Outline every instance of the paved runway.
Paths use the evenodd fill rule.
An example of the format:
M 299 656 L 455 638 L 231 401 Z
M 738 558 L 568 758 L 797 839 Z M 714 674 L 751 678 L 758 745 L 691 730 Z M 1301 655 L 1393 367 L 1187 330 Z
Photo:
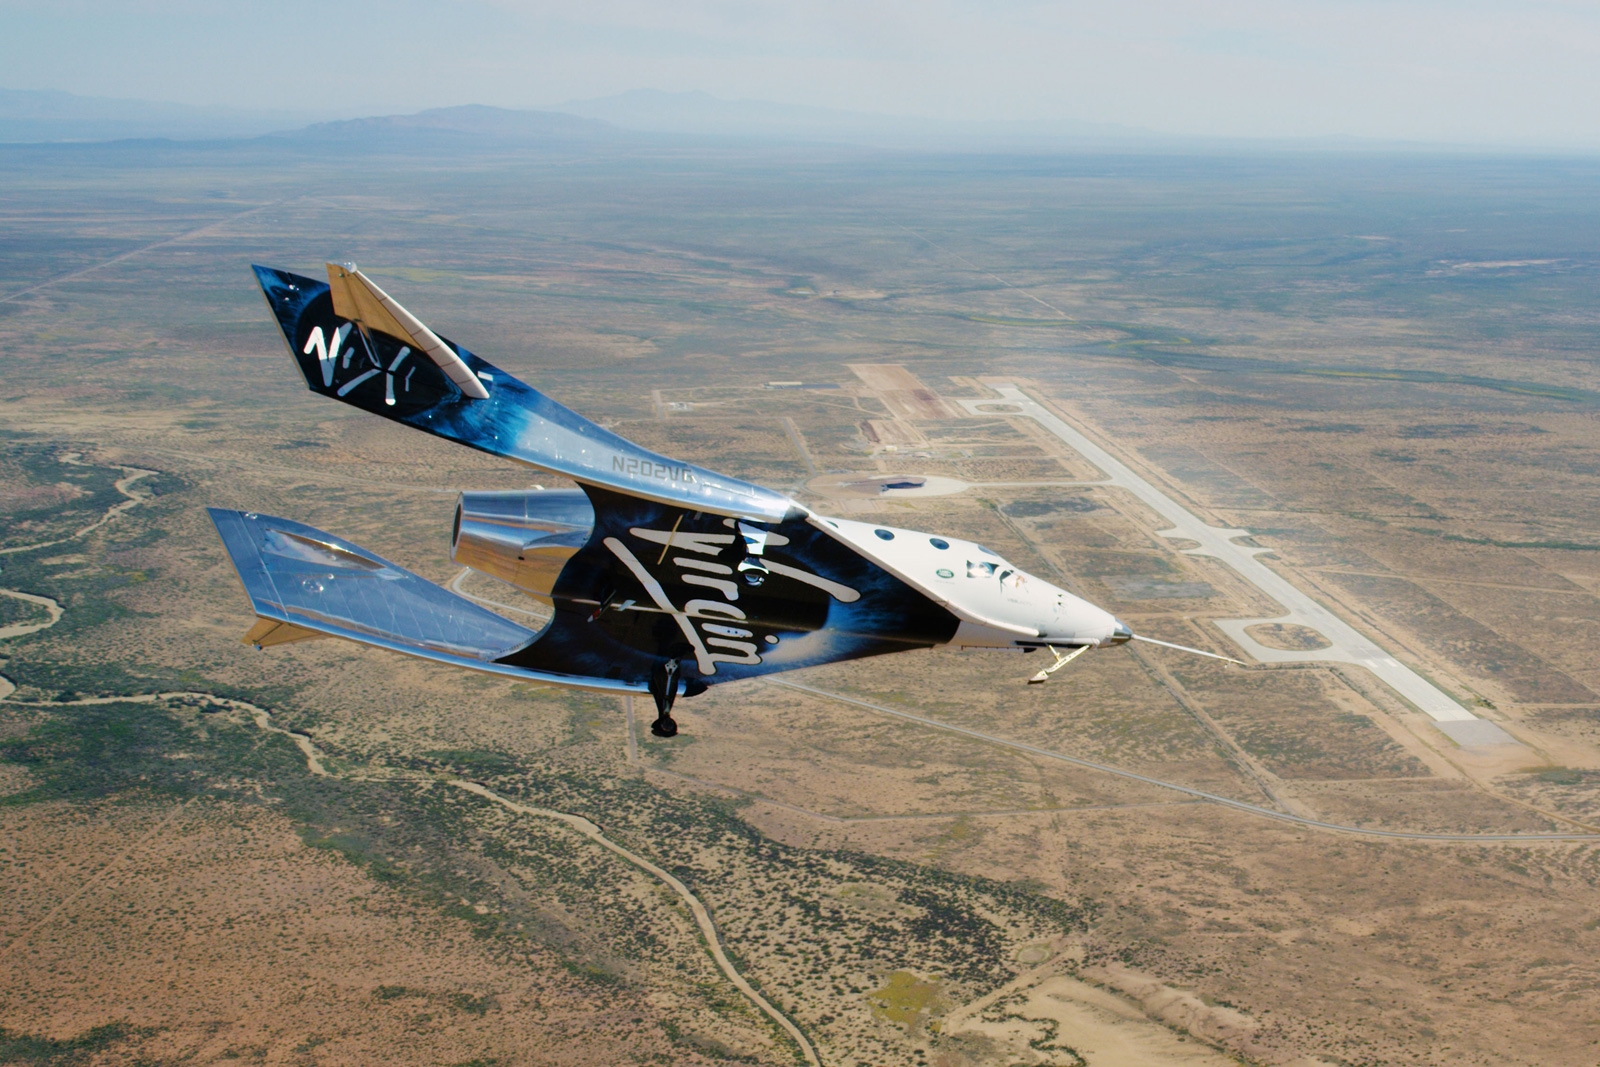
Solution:
M 1211 556 L 1230 568 L 1285 608 L 1286 614 L 1270 619 L 1218 619 L 1213 621 L 1244 650 L 1263 663 L 1333 661 L 1365 667 L 1412 705 L 1431 717 L 1444 733 L 1466 748 L 1518 742 L 1496 724 L 1477 717 L 1427 680 L 1391 656 L 1335 614 L 1254 557 L 1268 549 L 1238 545 L 1235 539 L 1250 536 L 1250 530 L 1213 528 L 1012 384 L 992 385 L 1003 400 L 959 400 L 970 413 L 1031 418 L 1108 475 L 1104 483 L 1124 489 L 1174 525 L 1160 536 L 1196 541 L 1199 547 L 1183 550 L 1185 554 Z M 1265 647 L 1246 633 L 1246 627 L 1267 622 L 1297 624 L 1322 634 L 1331 647 L 1315 650 L 1289 651 Z

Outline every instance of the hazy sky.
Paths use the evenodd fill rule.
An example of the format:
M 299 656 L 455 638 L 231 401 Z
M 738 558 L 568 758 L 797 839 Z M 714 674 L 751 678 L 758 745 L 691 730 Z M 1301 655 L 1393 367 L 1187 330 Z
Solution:
M 471 102 L 528 108 L 644 87 L 937 118 L 1105 121 L 1177 133 L 1265 136 L 1345 135 L 1442 141 L 1600 145 L 1600 2 L 1468 0 L 1237 0 L 1206 3 L 1148 0 L 1037 3 L 1002 0 L 673 0 L 463 0 L 316 0 L 0 0 L 0 86 L 198 103 L 304 109 L 351 116 Z

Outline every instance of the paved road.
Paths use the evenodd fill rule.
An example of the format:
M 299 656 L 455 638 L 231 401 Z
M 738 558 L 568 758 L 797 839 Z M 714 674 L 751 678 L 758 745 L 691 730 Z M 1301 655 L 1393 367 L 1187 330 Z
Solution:
M 1126 490 L 1173 525 L 1160 536 L 1196 541 L 1197 547 L 1185 550 L 1185 554 L 1208 556 L 1219 560 L 1285 608 L 1285 614 L 1271 619 L 1220 619 L 1216 624 L 1260 663 L 1338 661 L 1366 668 L 1407 701 L 1431 717 L 1446 735 L 1464 745 L 1516 744 L 1515 740 L 1497 725 L 1476 716 L 1255 557 L 1270 550 L 1236 544 L 1238 538 L 1251 536 L 1249 530 L 1212 527 L 1012 384 L 993 386 L 1002 400 L 960 400 L 969 413 L 991 415 L 996 413 L 1031 418 L 1107 474 L 1105 483 Z M 1306 651 L 1285 651 L 1266 647 L 1250 637 L 1245 628 L 1262 622 L 1293 623 L 1316 631 L 1331 643 L 1329 648 Z

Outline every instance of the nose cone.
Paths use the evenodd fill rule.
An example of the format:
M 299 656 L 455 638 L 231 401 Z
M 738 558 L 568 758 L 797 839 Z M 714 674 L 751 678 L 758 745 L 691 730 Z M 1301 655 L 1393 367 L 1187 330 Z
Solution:
M 1111 634 L 1101 642 L 1103 647 L 1123 644 L 1131 640 L 1133 636 L 1131 628 L 1119 620 L 1113 619 L 1114 627 Z

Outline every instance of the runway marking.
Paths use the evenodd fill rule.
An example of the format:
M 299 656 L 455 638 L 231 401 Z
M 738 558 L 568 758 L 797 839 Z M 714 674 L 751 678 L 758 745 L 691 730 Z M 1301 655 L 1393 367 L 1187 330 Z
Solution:
M 1250 530 L 1212 527 L 1011 383 L 992 386 L 1004 399 L 957 400 L 972 414 L 990 414 L 981 409 L 1001 404 L 1015 408 L 1006 415 L 1031 419 L 1107 474 L 1104 484 L 1125 490 L 1173 525 L 1159 536 L 1198 542 L 1195 548 L 1180 550 L 1185 554 L 1215 558 L 1286 609 L 1283 615 L 1271 618 L 1213 619 L 1217 626 L 1257 660 L 1267 663 L 1310 662 L 1342 662 L 1366 668 L 1408 702 L 1432 718 L 1443 732 L 1459 743 L 1478 745 L 1519 743 L 1499 725 L 1479 718 L 1409 667 L 1390 655 L 1339 617 L 1255 557 L 1271 550 L 1238 545 L 1235 539 L 1250 536 Z M 1264 622 L 1292 623 L 1313 629 L 1330 641 L 1330 648 L 1307 651 L 1288 651 L 1269 648 L 1252 639 L 1245 628 Z

